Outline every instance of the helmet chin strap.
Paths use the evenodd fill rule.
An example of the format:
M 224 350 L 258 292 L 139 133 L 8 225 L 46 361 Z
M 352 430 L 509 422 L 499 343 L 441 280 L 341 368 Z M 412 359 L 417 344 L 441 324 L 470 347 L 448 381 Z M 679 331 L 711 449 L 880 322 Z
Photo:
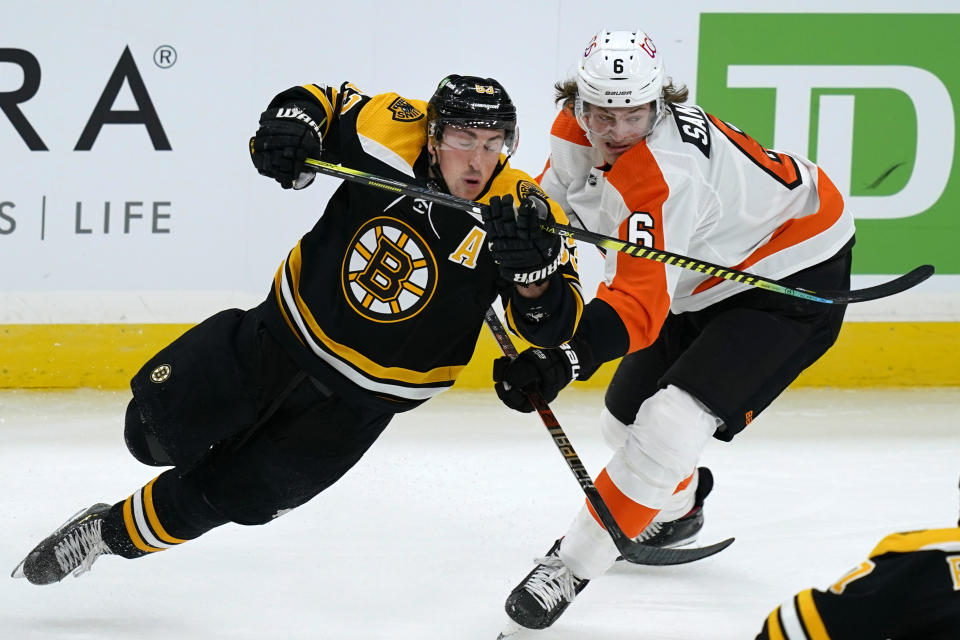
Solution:
M 428 146 L 428 152 L 429 158 L 428 167 L 430 174 L 431 187 L 441 192 L 451 193 L 443 177 L 439 162 L 439 137 L 436 137 L 437 145 L 431 145 L 432 152 Z

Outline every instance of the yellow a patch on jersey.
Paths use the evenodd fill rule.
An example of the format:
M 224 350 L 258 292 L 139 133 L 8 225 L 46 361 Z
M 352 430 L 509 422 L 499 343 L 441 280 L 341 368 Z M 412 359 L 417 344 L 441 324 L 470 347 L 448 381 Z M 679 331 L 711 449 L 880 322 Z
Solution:
M 472 269 L 476 267 L 478 256 L 483 247 L 483 242 L 487 233 L 482 229 L 476 226 L 471 229 L 455 251 L 447 257 L 452 261 Z

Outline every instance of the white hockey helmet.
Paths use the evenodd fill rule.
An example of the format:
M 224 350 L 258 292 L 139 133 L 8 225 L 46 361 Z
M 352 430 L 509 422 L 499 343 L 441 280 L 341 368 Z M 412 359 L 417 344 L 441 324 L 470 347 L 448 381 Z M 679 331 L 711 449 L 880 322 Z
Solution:
M 664 112 L 663 90 L 665 75 L 663 60 L 651 38 L 640 29 L 630 31 L 612 31 L 602 30 L 592 37 L 579 60 L 577 78 L 578 96 L 575 107 L 576 116 L 582 128 L 590 132 L 583 119 L 583 103 L 610 108 L 633 107 L 652 102 L 653 108 L 650 129 L 659 121 Z

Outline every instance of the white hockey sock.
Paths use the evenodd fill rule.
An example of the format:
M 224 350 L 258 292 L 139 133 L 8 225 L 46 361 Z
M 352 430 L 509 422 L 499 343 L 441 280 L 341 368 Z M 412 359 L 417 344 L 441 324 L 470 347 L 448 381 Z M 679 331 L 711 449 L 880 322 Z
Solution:
M 593 517 L 585 504 L 572 523 L 562 541 L 558 554 L 570 571 L 579 578 L 592 579 L 602 574 L 615 562 L 620 553 L 607 532 Z
M 684 489 L 673 494 L 664 504 L 661 510 L 654 519 L 654 522 L 667 522 L 675 520 L 685 515 L 693 508 L 695 501 L 695 493 L 699 483 L 699 474 L 695 469 L 691 481 Z

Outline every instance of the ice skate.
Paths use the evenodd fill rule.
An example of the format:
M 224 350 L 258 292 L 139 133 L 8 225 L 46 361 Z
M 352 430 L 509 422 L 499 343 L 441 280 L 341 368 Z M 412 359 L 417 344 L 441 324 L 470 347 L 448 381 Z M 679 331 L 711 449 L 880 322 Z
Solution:
M 531 629 L 544 629 L 553 624 L 578 594 L 588 584 L 589 580 L 579 578 L 570 572 L 558 555 L 560 540 L 557 540 L 544 557 L 536 559 L 537 565 L 511 593 L 505 603 L 506 612 L 512 621 L 524 628 Z M 519 630 L 511 625 L 500 635 L 505 638 Z
M 34 548 L 14 570 L 11 575 L 15 578 L 25 578 L 33 584 L 41 585 L 59 582 L 71 572 L 77 576 L 89 570 L 98 556 L 113 553 L 102 539 L 101 528 L 104 516 L 109 512 L 111 505 L 98 503 L 85 510 L 80 511 Z
M 712 473 L 707 467 L 698 467 L 698 483 L 695 493 L 695 500 L 694 505 L 689 512 L 676 520 L 664 522 L 652 522 L 635 540 L 650 546 L 672 548 L 683 546 L 695 542 L 704 524 L 703 507 L 704 501 L 711 491 L 714 484 Z

